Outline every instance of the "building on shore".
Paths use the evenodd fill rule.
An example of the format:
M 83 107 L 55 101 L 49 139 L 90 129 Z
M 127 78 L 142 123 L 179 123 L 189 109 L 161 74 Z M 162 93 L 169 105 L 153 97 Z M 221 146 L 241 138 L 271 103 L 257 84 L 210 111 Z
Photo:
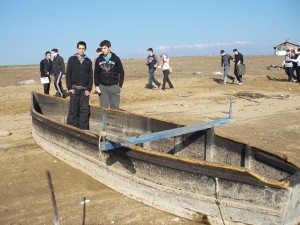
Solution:
M 292 50 L 293 49 L 295 50 L 300 47 L 300 45 L 295 44 L 291 43 L 286 40 L 286 41 L 274 47 L 275 53 L 277 55 L 284 55 L 286 54 L 286 50 L 288 49 Z

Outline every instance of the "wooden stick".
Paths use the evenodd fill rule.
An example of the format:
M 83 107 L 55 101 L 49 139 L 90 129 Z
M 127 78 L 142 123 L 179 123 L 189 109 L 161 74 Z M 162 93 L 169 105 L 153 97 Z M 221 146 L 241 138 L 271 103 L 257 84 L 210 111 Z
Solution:
M 46 174 L 48 182 L 48 186 L 50 190 L 51 194 L 52 205 L 54 212 L 54 217 L 55 225 L 60 225 L 58 213 L 55 197 L 54 190 L 52 183 L 51 176 L 49 171 L 47 171 Z

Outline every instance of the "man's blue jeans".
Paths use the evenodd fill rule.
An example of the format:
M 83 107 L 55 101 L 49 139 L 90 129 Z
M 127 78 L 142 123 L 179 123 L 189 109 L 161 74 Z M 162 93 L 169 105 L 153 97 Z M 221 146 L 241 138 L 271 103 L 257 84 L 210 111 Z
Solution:
M 224 77 L 223 82 L 226 83 L 226 81 L 230 67 L 228 66 L 224 66 Z
M 147 87 L 148 89 L 152 89 L 153 87 L 152 82 L 153 82 L 159 87 L 161 84 L 155 79 L 154 74 L 156 69 L 152 68 L 153 69 L 149 69 L 149 78 Z
M 234 78 L 228 74 L 229 72 L 230 66 L 224 66 L 224 77 L 223 82 L 226 83 L 227 77 L 232 80 L 234 80 Z

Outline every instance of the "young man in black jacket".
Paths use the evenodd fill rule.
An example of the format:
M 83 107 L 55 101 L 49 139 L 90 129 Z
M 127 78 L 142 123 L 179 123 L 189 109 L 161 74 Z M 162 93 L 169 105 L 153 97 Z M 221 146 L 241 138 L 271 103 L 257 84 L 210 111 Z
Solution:
M 41 78 L 48 77 L 49 81 L 49 83 L 45 83 L 43 84 L 44 88 L 44 94 L 45 94 L 49 95 L 50 89 L 50 84 L 51 80 L 50 79 L 50 75 L 52 68 L 52 62 L 50 58 L 51 56 L 50 50 L 45 53 L 45 59 L 41 60 L 40 65 Z
M 70 94 L 70 100 L 68 116 L 67 120 L 67 124 L 86 130 L 89 129 L 89 117 L 90 113 L 89 102 L 89 98 L 93 83 L 93 78 L 92 63 L 90 59 L 84 54 L 86 50 L 86 43 L 82 41 L 77 43 L 77 49 L 78 53 L 73 56 L 69 58 L 67 66 L 66 81 L 68 91 Z
M 100 45 L 102 52 L 96 60 L 95 64 L 94 77 L 94 81 L 96 89 L 100 97 L 100 107 L 110 108 L 115 109 L 119 109 L 120 99 L 120 91 L 122 87 L 124 80 L 124 75 L 125 77 L 123 66 L 121 61 L 119 57 L 115 53 L 111 52 L 111 43 L 107 40 L 105 40 L 100 43 Z
M 237 49 L 235 49 L 233 50 L 234 56 L 234 63 L 235 61 L 234 73 L 238 81 L 238 84 L 241 85 L 243 84 L 243 77 L 238 74 L 238 70 L 237 68 L 239 64 L 243 64 L 244 60 L 243 62 L 243 56 L 240 52 L 239 53 Z
M 51 74 L 54 74 L 55 79 L 54 81 L 54 85 L 60 97 L 64 98 L 66 97 L 64 92 L 61 80 L 63 75 L 65 74 L 65 67 L 64 60 L 58 53 L 58 49 L 52 49 L 51 52 L 54 57 L 53 59 L 52 68 Z

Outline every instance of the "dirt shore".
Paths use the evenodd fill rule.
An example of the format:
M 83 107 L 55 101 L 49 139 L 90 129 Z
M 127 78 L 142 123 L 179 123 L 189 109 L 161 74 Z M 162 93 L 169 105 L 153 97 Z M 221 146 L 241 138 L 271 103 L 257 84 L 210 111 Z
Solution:
M 136 113 L 177 122 L 183 124 L 192 124 L 222 118 L 228 116 L 230 98 L 233 98 L 233 115 L 235 122 L 215 129 L 216 133 L 221 134 L 251 145 L 286 154 L 289 159 L 300 165 L 300 85 L 295 83 L 287 82 L 287 76 L 282 69 L 269 70 L 269 65 L 280 65 L 283 59 L 278 56 L 246 56 L 245 61 L 247 69 L 243 85 L 229 84 L 224 85 L 220 84 L 223 78 L 220 57 L 182 57 L 172 59 L 173 73 L 169 76 L 176 88 L 172 89 L 148 91 L 144 88 L 147 81 L 147 70 L 143 59 L 123 60 L 126 76 L 121 95 L 121 109 Z M 137 202 L 118 193 L 48 154 L 35 143 L 31 136 L 30 91 L 43 91 L 42 86 L 39 82 L 39 66 L 19 66 L 17 67 L 0 67 L 1 86 L 0 91 L 0 97 L 2 104 L 0 111 L 0 131 L 10 131 L 12 135 L 0 137 L 0 170 L 1 174 L 0 187 L 0 224 L 6 225 L 45 224 L 53 224 L 54 218 L 46 176 L 46 171 L 50 170 L 55 191 L 61 224 L 67 225 L 84 224 L 181 224 L 189 225 L 200 224 L 158 210 Z M 79 204 L 85 198 L 91 200 L 83 215 L 83 206 Z M 95 105 L 99 104 L 98 95 L 92 95 L 90 102 Z M 155 75 L 158 80 L 162 82 L 162 71 L 158 70 Z M 55 90 L 52 83 L 50 94 L 55 95 Z

